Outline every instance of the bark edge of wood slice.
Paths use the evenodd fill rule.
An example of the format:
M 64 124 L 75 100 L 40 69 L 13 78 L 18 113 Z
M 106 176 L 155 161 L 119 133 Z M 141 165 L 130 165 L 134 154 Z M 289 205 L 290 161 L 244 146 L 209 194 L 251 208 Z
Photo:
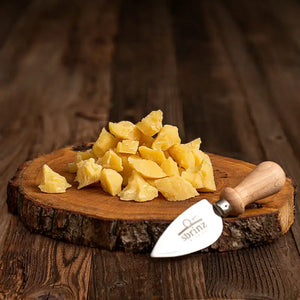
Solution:
M 159 198 L 143 203 L 123 201 L 109 195 L 102 190 L 98 183 L 77 191 L 77 184 L 73 182 L 75 175 L 68 172 L 67 164 L 73 161 L 77 151 L 87 149 L 90 145 L 83 145 L 79 147 L 67 147 L 39 157 L 23 164 L 18 169 L 14 177 L 9 181 L 7 189 L 7 204 L 10 212 L 17 215 L 20 219 L 31 232 L 39 233 L 53 238 L 77 244 L 111 250 L 122 250 L 136 252 L 149 252 L 161 234 L 174 218 L 190 206 L 201 199 L 207 199 L 212 203 L 218 200 L 221 190 L 227 186 L 235 187 L 256 165 L 242 161 L 213 154 L 209 154 L 213 164 L 217 190 L 213 193 L 201 193 L 197 197 L 183 201 L 172 202 Z M 243 214 L 238 217 L 223 219 L 224 228 L 221 237 L 208 248 L 202 250 L 203 252 L 212 251 L 226 251 L 239 249 L 271 242 L 287 232 L 294 220 L 294 208 L 295 186 L 290 178 L 287 178 L 284 188 L 278 193 L 260 200 L 249 206 Z M 72 187 L 62 194 L 44 194 L 37 188 L 41 180 L 42 166 L 46 162 L 53 170 L 66 177 Z

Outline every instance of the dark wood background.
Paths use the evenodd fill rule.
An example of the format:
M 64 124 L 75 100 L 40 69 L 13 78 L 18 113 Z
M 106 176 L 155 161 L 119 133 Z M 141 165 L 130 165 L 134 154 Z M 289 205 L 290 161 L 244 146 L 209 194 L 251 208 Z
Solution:
M 152 110 L 160 108 L 164 111 L 165 121 L 178 126 L 184 141 L 201 136 L 205 151 L 241 159 L 254 163 L 267 159 L 278 161 L 295 181 L 300 182 L 299 154 L 300 150 L 299 130 L 300 126 L 300 3 L 295 1 L 167 1 L 161 0 L 131 1 L 5 0 L 0 5 L 0 225 L 0 298 L 49 299 L 259 299 L 298 299 L 300 287 L 300 242 L 299 195 L 297 199 L 295 214 L 296 221 L 288 233 L 273 244 L 228 253 L 195 254 L 175 259 L 151 259 L 148 254 L 139 254 L 105 251 L 68 244 L 30 233 L 15 216 L 7 213 L 6 199 L 6 183 L 20 164 L 39 155 L 67 145 L 95 140 L 102 127 L 110 120 L 130 120 L 135 122 Z

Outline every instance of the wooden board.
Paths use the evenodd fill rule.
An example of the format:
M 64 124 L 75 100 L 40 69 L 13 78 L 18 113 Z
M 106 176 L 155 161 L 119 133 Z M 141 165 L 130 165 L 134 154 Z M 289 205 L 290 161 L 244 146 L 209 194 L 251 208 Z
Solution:
M 73 161 L 77 150 L 83 148 L 76 148 L 68 147 L 40 157 L 21 165 L 13 179 L 8 183 L 8 195 L 7 200 L 9 211 L 18 215 L 24 224 L 32 231 L 73 243 L 113 250 L 122 249 L 129 251 L 140 252 L 149 251 L 163 231 L 172 220 L 190 206 L 201 199 L 206 198 L 212 203 L 218 200 L 221 190 L 227 186 L 235 186 L 256 166 L 249 163 L 221 156 L 210 154 L 214 169 L 217 191 L 213 193 L 202 193 L 198 196 L 184 201 L 170 202 L 161 197 L 148 202 L 140 203 L 129 201 L 122 201 L 117 197 L 113 197 L 104 192 L 98 183 L 80 190 L 77 189 L 77 184 L 74 180 L 75 175 L 68 172 L 67 164 Z M 243 214 L 238 217 L 224 219 L 224 228 L 221 238 L 208 249 L 223 251 L 238 249 L 252 245 L 256 245 L 272 241 L 287 232 L 294 219 L 294 187 L 290 179 L 287 179 L 285 186 L 279 193 L 260 200 L 250 206 Z M 40 192 L 37 186 L 41 183 L 42 167 L 46 162 L 53 170 L 66 177 L 67 181 L 73 185 L 65 194 L 48 194 Z

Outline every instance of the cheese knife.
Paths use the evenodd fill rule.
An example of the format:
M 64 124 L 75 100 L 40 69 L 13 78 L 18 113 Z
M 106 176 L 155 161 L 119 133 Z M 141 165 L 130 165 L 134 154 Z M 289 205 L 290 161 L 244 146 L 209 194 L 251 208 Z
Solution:
M 156 243 L 151 253 L 151 257 L 157 258 L 160 257 L 173 257 L 180 256 L 195 252 L 205 248 L 216 242 L 222 233 L 223 229 L 223 223 L 222 218 L 229 216 L 237 216 L 243 213 L 247 205 L 255 201 L 279 192 L 285 184 L 286 177 L 284 171 L 277 163 L 269 161 L 265 161 L 256 166 L 256 168 L 246 176 L 244 180 L 234 188 L 227 187 L 220 193 L 220 200 L 211 205 L 207 199 L 201 200 L 190 207 L 178 216 L 165 230 Z

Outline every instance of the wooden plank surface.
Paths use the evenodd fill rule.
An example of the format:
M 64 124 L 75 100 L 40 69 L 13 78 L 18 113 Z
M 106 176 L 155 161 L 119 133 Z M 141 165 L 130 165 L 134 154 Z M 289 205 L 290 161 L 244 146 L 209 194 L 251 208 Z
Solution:
M 300 58 L 299 46 L 300 6 L 297 1 L 181 1 L 71 1 L 43 1 L 31 0 L 12 5 L 9 1 L 1 1 L 0 60 L 0 265 L 0 298 L 47 299 L 229 299 L 297 299 L 300 295 L 300 239 L 299 196 L 296 197 L 295 223 L 287 234 L 273 244 L 227 253 L 194 254 L 180 258 L 152 260 L 147 254 L 114 252 L 62 243 L 42 236 L 30 234 L 17 218 L 9 214 L 5 203 L 7 182 L 21 163 L 36 156 L 70 144 L 95 140 L 100 129 L 111 119 L 136 121 L 152 109 L 159 108 L 164 110 L 167 121 L 178 126 L 185 141 L 201 135 L 204 150 L 245 160 L 254 163 L 269 159 L 279 162 L 296 183 L 300 182 L 299 154 Z

